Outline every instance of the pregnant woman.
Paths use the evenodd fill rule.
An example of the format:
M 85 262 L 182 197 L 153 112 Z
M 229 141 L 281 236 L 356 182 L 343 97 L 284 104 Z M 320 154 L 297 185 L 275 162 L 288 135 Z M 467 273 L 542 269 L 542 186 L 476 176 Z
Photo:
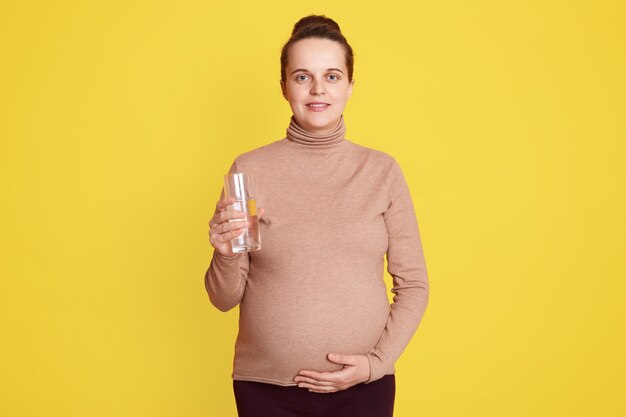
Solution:
M 233 201 L 221 196 L 208 226 L 213 255 L 204 282 L 212 305 L 225 312 L 239 305 L 240 315 L 232 378 L 239 417 L 352 416 L 392 417 L 395 397 L 395 363 L 418 327 L 428 304 L 429 286 L 419 231 L 411 196 L 400 167 L 392 156 L 347 140 L 343 111 L 353 90 L 353 52 L 336 22 L 324 16 L 312 15 L 299 19 L 282 51 L 280 85 L 293 113 L 284 138 L 237 156 L 229 172 L 246 172 L 256 179 L 255 192 L 259 209 L 262 250 L 234 254 L 229 241 L 240 234 L 245 223 L 227 221 L 244 217 L 244 213 L 226 208 Z M 393 303 L 389 304 L 384 279 L 384 255 L 393 281 Z

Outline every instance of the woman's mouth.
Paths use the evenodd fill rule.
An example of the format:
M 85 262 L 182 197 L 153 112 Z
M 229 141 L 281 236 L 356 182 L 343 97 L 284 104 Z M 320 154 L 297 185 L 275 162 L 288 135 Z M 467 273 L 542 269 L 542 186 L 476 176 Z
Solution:
M 310 109 L 312 111 L 319 112 L 323 111 L 329 107 L 331 105 L 327 103 L 315 102 L 314 103 L 310 103 L 306 104 L 306 107 Z

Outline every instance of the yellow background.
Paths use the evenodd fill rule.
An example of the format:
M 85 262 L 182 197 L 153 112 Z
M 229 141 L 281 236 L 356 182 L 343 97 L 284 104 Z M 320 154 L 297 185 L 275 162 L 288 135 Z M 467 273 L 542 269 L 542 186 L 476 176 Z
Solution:
M 620 1 L 523 1 L 313 2 L 283 2 L 117 1 L 3 1 L 0 5 L 0 167 L 1 173 L 0 416 L 236 416 L 230 376 L 238 310 L 222 313 L 210 305 L 202 280 L 211 256 L 206 227 L 220 191 L 222 178 L 236 155 L 283 137 L 291 113 L 279 90 L 279 52 L 298 17 L 321 12 L 337 20 L 355 51 L 355 90 L 345 113 L 348 139 L 390 153 L 399 161 L 410 185 L 421 230 L 431 287 L 430 304 L 419 330 L 397 364 L 396 416 L 626 416 L 625 308 L 626 241 L 625 5 Z

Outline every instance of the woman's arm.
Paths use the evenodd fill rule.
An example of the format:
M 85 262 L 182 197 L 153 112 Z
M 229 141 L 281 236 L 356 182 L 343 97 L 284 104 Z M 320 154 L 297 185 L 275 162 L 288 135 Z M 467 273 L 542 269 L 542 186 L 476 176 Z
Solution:
M 242 217 L 246 213 L 226 209 L 233 200 L 225 200 L 225 194 L 223 188 L 213 216 L 209 223 L 210 242 L 214 248 L 212 260 L 204 278 L 205 286 L 212 304 L 222 311 L 228 311 L 238 304 L 243 296 L 249 268 L 249 253 L 233 253 L 230 240 L 242 233 L 241 227 L 245 226 L 247 222 L 236 222 L 231 220 Z M 237 172 L 236 160 L 230 167 L 229 173 Z M 263 214 L 263 209 L 259 209 L 259 217 Z
M 248 253 L 238 253 L 231 257 L 224 256 L 214 249 L 212 260 L 209 267 L 206 272 L 204 280 L 206 289 L 211 303 L 220 310 L 225 312 L 238 305 L 243 296 L 248 274 L 249 262 L 249 257 Z
M 368 383 L 394 372 L 394 364 L 406 347 L 418 327 L 426 309 L 429 297 L 429 285 L 419 230 L 410 192 L 399 165 L 394 161 L 390 175 L 389 209 L 383 214 L 388 233 L 387 269 L 393 280 L 392 291 L 394 296 L 386 326 L 378 342 L 367 354 L 370 365 L 370 377 Z

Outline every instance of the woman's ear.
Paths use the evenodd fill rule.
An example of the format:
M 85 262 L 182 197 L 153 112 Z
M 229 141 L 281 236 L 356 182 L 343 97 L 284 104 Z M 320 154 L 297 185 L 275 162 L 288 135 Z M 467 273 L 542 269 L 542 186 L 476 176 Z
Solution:
M 285 99 L 287 99 L 285 85 L 284 81 L 281 78 L 280 83 L 282 94 Z
M 349 97 L 350 97 L 352 93 L 355 80 L 353 78 L 349 85 L 348 96 Z

